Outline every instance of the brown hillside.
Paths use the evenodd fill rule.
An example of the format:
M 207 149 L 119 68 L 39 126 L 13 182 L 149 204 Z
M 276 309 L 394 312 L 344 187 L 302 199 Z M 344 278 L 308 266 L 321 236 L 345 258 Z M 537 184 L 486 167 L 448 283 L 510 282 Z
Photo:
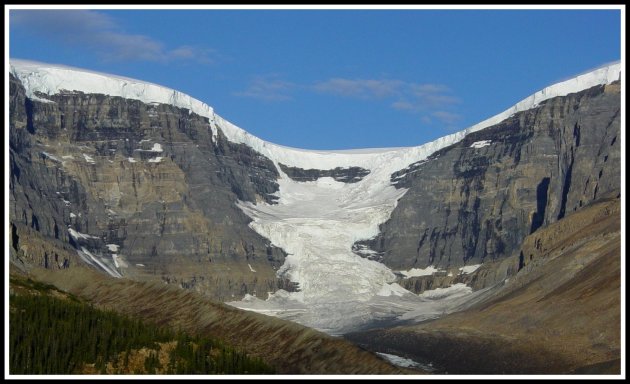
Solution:
M 101 308 L 113 309 L 119 312 L 161 324 L 181 328 L 187 332 L 222 339 L 237 347 L 241 347 L 250 355 L 260 357 L 275 367 L 278 373 L 291 374 L 399 374 L 403 372 L 371 353 L 363 350 L 343 339 L 333 337 L 291 322 L 251 312 L 247 312 L 212 301 L 194 292 L 155 282 L 137 282 L 124 279 L 112 279 L 94 271 L 82 268 L 74 268 L 66 270 L 54 271 L 40 269 L 32 271 L 33 278 L 52 284 L 66 291 L 88 300 Z
M 416 325 L 352 334 L 347 337 L 377 350 L 385 348 L 419 359 L 432 361 L 444 371 L 450 373 L 510 373 L 531 374 L 554 373 L 620 373 L 620 288 L 621 276 L 620 205 L 619 198 L 593 204 L 529 236 L 522 246 L 523 268 L 506 283 L 505 287 L 484 301 L 469 309 L 437 320 Z

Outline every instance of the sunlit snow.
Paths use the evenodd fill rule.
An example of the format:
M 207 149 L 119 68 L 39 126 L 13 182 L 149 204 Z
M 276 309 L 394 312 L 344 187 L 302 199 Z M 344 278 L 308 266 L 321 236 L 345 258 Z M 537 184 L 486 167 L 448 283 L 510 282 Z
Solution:
M 98 239 L 98 237 L 78 232 L 72 228 L 68 228 L 68 231 L 71 236 L 76 239 Z
M 443 288 L 437 288 L 433 290 L 429 290 L 425 291 L 419 295 L 422 299 L 429 300 L 438 300 L 443 299 L 447 297 L 459 296 L 467 294 L 472 292 L 472 288 L 469 287 L 462 283 L 459 283 Z
M 477 148 L 475 149 L 481 148 L 487 146 L 488 146 L 493 142 L 490 140 L 480 140 L 482 141 L 477 141 L 470 145 L 471 148 Z
M 44 152 L 41 152 L 45 157 L 57 162 L 61 162 L 61 160 L 55 156 L 47 152 L 43 151 Z
M 112 252 L 117 252 L 119 248 L 119 245 L 115 244 L 108 244 L 106 245 L 108 249 Z
M 437 272 L 444 272 L 444 270 L 441 270 L 432 266 L 428 266 L 428 267 L 424 269 L 418 268 L 413 268 L 407 271 L 400 271 L 398 272 L 408 278 L 410 277 L 414 277 L 425 276 L 431 275 Z
M 84 247 L 82 246 L 80 250 L 76 250 L 78 254 L 82 260 L 91 265 L 99 267 L 105 271 L 110 275 L 114 277 L 122 277 L 122 275 L 115 269 L 114 260 L 110 261 L 97 256 L 92 253 Z
M 480 266 L 481 268 L 481 264 L 476 264 L 478 265 L 473 265 L 461 267 L 458 269 L 464 274 L 469 274 L 475 272 Z
M 87 163 L 95 164 L 95 163 L 94 159 L 90 156 L 86 154 L 82 154 Z
M 392 354 L 376 352 L 377 355 L 381 356 L 391 363 L 398 366 L 408 368 L 420 368 L 426 371 L 430 372 L 434 372 L 436 368 L 433 368 L 431 364 L 423 364 L 407 358 Z

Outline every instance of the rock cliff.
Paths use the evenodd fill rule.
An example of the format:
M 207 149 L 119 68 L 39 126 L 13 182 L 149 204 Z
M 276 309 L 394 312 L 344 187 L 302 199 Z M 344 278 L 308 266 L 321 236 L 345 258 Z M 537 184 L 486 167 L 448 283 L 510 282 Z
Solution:
M 620 195 L 620 87 L 618 81 L 611 84 L 598 86 L 576 93 L 543 101 L 538 107 L 517 113 L 498 124 L 468 135 L 461 141 L 438 151 L 427 158 L 391 175 L 391 181 L 399 188 L 408 188 L 387 222 L 381 225 L 379 235 L 373 239 L 355 244 L 355 248 L 368 247 L 376 251 L 376 258 L 393 269 L 423 268 L 430 265 L 448 267 L 477 264 L 510 256 L 518 248 L 527 235 L 598 199 Z
M 227 299 L 247 293 L 260 295 L 289 285 L 276 277 L 275 272 L 284 262 L 284 252 L 246 226 L 250 220 L 233 204 L 236 200 L 273 202 L 275 198 L 277 171 L 272 162 L 245 145 L 230 142 L 219 132 L 214 138 L 209 120 L 185 109 L 165 104 L 146 104 L 139 101 L 104 95 L 66 92 L 50 96 L 28 98 L 21 83 L 11 75 L 10 84 L 10 214 L 13 234 L 18 237 L 35 231 L 46 238 L 74 246 L 83 260 L 115 274 L 121 274 L 139 279 L 158 279 L 208 293 L 215 297 Z M 68 267 L 70 261 L 56 260 L 52 261 L 29 260 L 50 268 Z

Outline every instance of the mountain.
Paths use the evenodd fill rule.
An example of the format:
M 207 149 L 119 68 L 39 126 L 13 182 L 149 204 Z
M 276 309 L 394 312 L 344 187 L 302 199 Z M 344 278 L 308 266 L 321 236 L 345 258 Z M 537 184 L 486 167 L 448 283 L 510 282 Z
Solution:
M 338 151 L 311 151 L 279 146 L 256 138 L 217 115 L 209 106 L 184 94 L 154 84 L 62 66 L 12 60 L 10 80 L 10 186 L 11 260 L 21 268 L 67 269 L 85 263 L 114 277 L 143 281 L 159 281 L 195 291 L 235 306 L 287 319 L 334 334 L 401 321 L 421 321 L 466 308 L 483 299 L 495 286 L 521 270 L 526 262 L 511 263 L 526 237 L 592 203 L 620 195 L 620 64 L 610 65 L 545 88 L 505 111 L 470 128 L 417 147 Z
M 416 163 L 392 175 L 392 183 L 398 188 L 408 189 L 389 219 L 381 228 L 377 237 L 365 243 L 377 252 L 385 264 L 393 268 L 425 267 L 431 265 L 446 267 L 453 264 L 477 264 L 504 257 L 516 249 L 527 235 L 598 199 L 620 194 L 620 104 L 618 83 L 596 86 L 577 92 L 541 101 L 534 107 L 514 114 L 488 128 L 468 134 L 463 140 L 435 152 L 429 158 Z M 410 254 L 414 258 L 410 266 Z

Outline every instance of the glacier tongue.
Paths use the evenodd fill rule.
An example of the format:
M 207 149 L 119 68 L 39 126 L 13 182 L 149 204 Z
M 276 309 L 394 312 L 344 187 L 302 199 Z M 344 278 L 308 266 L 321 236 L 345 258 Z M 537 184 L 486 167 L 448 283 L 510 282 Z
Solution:
M 372 322 L 382 320 L 393 320 L 409 312 L 423 312 L 422 307 L 435 308 L 435 303 L 429 303 L 394 283 L 395 275 L 383 264 L 360 257 L 351 251 L 352 245 L 358 240 L 374 237 L 378 232 L 378 225 L 388 219 L 398 200 L 406 191 L 392 186 L 389 180 L 391 163 L 373 164 L 371 173 L 358 183 L 343 183 L 327 177 L 307 182 L 296 182 L 281 172 L 278 205 L 239 202 L 240 208 L 253 219 L 252 228 L 288 253 L 285 263 L 278 273 L 299 284 L 299 292 L 280 291 L 270 294 L 266 301 L 249 296 L 242 300 L 228 303 L 234 306 L 284 318 L 327 332 L 336 334 L 358 329 Z M 445 297 L 439 311 L 447 311 L 449 299 Z
M 279 273 L 299 283 L 300 292 L 281 292 L 273 294 L 263 303 L 258 302 L 256 308 L 248 302 L 234 302 L 230 304 L 246 309 L 263 310 L 268 313 L 275 312 L 282 317 L 282 310 L 293 308 L 303 308 L 300 312 L 291 311 L 286 314 L 293 320 L 323 330 L 335 331 L 370 320 L 370 299 L 395 279 L 394 274 L 382 264 L 362 258 L 352 253 L 352 244 L 359 239 L 372 237 L 377 234 L 378 224 L 388 218 L 398 199 L 405 191 L 396 189 L 389 185 L 382 185 L 377 193 L 370 193 L 365 187 L 376 181 L 369 177 L 358 183 L 346 184 L 327 177 L 308 182 L 295 182 L 283 174 L 280 180 L 280 198 L 277 205 L 240 203 L 240 207 L 255 220 L 249 225 L 257 232 L 271 240 L 273 244 L 282 248 L 289 254 Z

